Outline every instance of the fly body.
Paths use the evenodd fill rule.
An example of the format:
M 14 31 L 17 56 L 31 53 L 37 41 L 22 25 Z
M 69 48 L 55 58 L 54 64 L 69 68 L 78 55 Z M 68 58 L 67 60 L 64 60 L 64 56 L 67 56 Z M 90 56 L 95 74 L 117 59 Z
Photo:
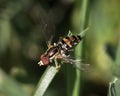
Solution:
M 61 48 L 61 50 L 66 51 L 68 51 L 78 44 L 82 39 L 83 38 L 79 35 L 75 35 L 77 36 L 73 35 L 69 37 L 68 36 L 63 38 L 62 40 L 58 42 L 58 46 L 59 44 Z
M 67 36 L 63 38 L 60 40 L 59 41 L 57 44 L 55 43 L 52 45 L 49 41 L 48 48 L 45 53 L 43 53 L 40 57 L 40 61 L 37 63 L 41 66 L 42 65 L 49 65 L 54 61 L 56 68 L 57 69 L 59 69 L 60 65 L 58 64 L 57 59 L 59 59 L 63 61 L 64 62 L 70 63 L 74 64 L 72 63 L 77 63 L 81 60 L 74 60 L 69 58 L 69 55 L 66 55 L 66 52 L 71 50 L 72 48 L 73 50 L 73 46 L 74 47 L 84 38 L 80 35 L 70 35 L 72 36 Z

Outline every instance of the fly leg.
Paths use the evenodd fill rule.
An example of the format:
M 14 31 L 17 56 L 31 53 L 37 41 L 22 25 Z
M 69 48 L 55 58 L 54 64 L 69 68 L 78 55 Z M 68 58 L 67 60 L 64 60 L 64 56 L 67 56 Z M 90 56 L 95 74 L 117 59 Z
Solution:
M 67 62 L 67 59 L 64 58 L 64 56 L 62 56 L 60 53 L 59 55 L 55 56 L 55 58 L 54 58 L 54 63 L 55 63 L 56 69 L 57 71 L 59 71 L 60 65 L 58 64 L 57 59 L 59 59 L 63 61 L 63 64 L 64 62 Z M 68 57 L 64 54 L 66 58 Z M 68 56 L 69 57 L 69 56 Z
M 55 42 L 52 46 L 51 41 L 52 40 L 48 41 L 47 45 L 48 47 L 49 48 L 50 48 L 57 45 Z
M 54 60 L 57 72 L 58 71 L 59 71 L 60 66 L 59 65 L 57 61 L 57 58 L 54 59 Z
M 64 58 L 70 57 L 68 56 L 70 55 L 67 56 L 64 54 L 61 55 L 60 53 L 57 57 L 58 60 L 59 58 L 62 62 L 61 61 L 62 64 L 66 62 L 68 61 Z M 60 65 L 59 66 L 60 68 Z
M 49 49 L 50 48 L 54 46 L 51 44 L 53 39 L 53 36 L 50 36 L 49 40 L 46 42 Z
M 49 40 L 47 45 L 49 49 L 50 48 L 53 47 L 53 46 Z

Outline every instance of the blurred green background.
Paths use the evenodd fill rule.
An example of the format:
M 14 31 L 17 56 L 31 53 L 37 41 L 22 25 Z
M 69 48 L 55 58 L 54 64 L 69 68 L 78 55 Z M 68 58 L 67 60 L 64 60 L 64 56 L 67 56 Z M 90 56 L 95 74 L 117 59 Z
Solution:
M 35 92 L 38 82 L 47 67 L 41 66 L 40 68 L 37 64 L 39 60 L 40 54 L 46 51 L 47 47 L 46 43 L 53 35 L 53 42 L 57 42 L 59 39 L 59 37 L 65 37 L 70 29 L 75 35 L 85 28 L 89 26 L 89 29 L 83 42 L 80 46 L 82 47 L 82 53 L 81 57 L 85 62 L 91 64 L 87 71 L 83 72 L 77 71 L 80 72 L 80 81 L 79 88 L 80 95 L 73 95 L 74 88 L 73 85 L 76 79 L 76 73 L 75 69 L 72 65 L 68 64 L 62 66 L 60 70 L 56 75 L 52 82 L 46 91 L 44 96 L 107 96 L 109 84 L 113 77 L 113 73 L 119 77 L 120 75 L 119 66 L 116 68 L 114 68 L 116 58 L 118 58 L 120 58 L 118 54 L 116 57 L 119 41 L 120 43 L 120 5 L 119 0 L 0 0 L 0 96 L 32 96 Z M 84 4 L 86 5 L 84 9 Z

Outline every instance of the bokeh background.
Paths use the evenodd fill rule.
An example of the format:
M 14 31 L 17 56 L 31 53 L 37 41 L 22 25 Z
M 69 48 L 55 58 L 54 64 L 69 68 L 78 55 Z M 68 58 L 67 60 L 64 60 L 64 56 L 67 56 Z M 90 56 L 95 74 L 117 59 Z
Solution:
M 107 96 L 108 92 L 109 83 L 114 75 L 112 70 L 115 63 L 119 40 L 120 40 L 120 5 L 119 0 L 0 0 L 0 96 L 33 96 L 37 87 L 38 82 L 47 67 L 41 66 L 40 68 L 37 64 L 39 60 L 40 54 L 44 52 L 47 48 L 46 42 L 53 36 L 54 37 L 52 42 L 57 42 L 59 39 L 59 37 L 63 37 L 67 35 L 68 31 L 70 30 L 74 33 L 80 32 L 81 29 L 89 27 L 89 29 L 87 32 L 82 44 L 81 43 L 82 49 L 82 58 L 86 62 L 90 64 L 88 71 L 82 72 L 80 74 L 80 96 Z M 48 88 L 44 96 L 73 96 L 72 93 L 74 81 L 76 80 L 75 73 L 75 69 L 71 64 L 67 64 L 62 66 L 60 70 L 56 75 L 52 82 Z M 86 10 L 82 10 L 83 2 L 86 2 Z M 85 16 L 82 16 L 81 11 L 86 11 Z

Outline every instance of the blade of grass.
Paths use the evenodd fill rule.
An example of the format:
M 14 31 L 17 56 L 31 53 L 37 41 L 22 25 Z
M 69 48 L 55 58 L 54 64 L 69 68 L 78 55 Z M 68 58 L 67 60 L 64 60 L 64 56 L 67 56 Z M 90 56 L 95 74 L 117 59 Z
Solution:
M 109 87 L 108 96 L 120 96 L 120 90 L 119 92 L 120 86 L 120 80 L 118 78 L 114 78 L 114 79 L 111 83 L 110 81 Z
M 24 89 L 22 85 L 15 80 L 9 76 L 0 68 L 0 92 L 4 94 L 4 96 L 29 96 L 31 95 L 27 93 Z
M 116 57 L 115 64 L 113 68 L 114 68 L 113 71 L 113 75 L 117 77 L 120 77 L 120 41 L 119 39 L 118 49 L 117 47 L 117 51 L 116 54 L 117 52 Z
M 120 79 L 118 79 L 120 76 L 120 69 L 119 71 L 120 67 L 120 41 L 119 39 L 118 49 L 117 47 L 117 52 L 116 56 L 115 65 L 114 64 L 115 67 L 113 71 L 113 73 L 114 77 L 112 78 L 114 78 L 112 82 L 111 81 L 109 85 L 108 96 L 120 96 L 120 90 L 119 92 L 120 88 Z
M 87 10 L 88 0 L 82 0 L 82 5 L 81 3 L 82 7 L 81 5 L 80 16 L 80 21 L 81 19 L 80 24 L 80 28 L 79 26 L 80 30 L 78 34 L 83 30 L 84 30 L 86 21 L 86 16 Z M 74 85 L 72 96 L 79 96 L 80 92 L 80 71 L 76 69 L 76 79 Z M 75 56 L 77 57 L 81 57 L 82 55 L 82 46 L 78 45 L 75 50 Z M 83 31 L 82 34 L 84 36 L 86 32 L 87 31 Z
M 115 60 L 116 65 L 120 65 L 120 39 L 119 42 L 117 50 L 116 61 Z
M 57 72 L 55 67 L 51 66 L 48 66 L 48 67 L 45 71 L 40 80 L 38 84 L 38 86 L 34 95 L 35 96 L 43 96 L 45 93 L 50 84 Z
M 66 80 L 67 86 L 67 96 L 72 96 L 73 84 L 75 80 L 75 69 L 72 67 L 68 65 L 67 64 L 66 76 L 67 82 Z
M 88 0 L 82 0 L 82 4 L 81 8 L 80 12 L 81 10 L 80 15 L 81 20 L 80 18 L 81 21 L 80 22 L 80 29 L 81 29 L 79 33 L 84 30 L 86 22 L 86 18 L 88 5 Z

